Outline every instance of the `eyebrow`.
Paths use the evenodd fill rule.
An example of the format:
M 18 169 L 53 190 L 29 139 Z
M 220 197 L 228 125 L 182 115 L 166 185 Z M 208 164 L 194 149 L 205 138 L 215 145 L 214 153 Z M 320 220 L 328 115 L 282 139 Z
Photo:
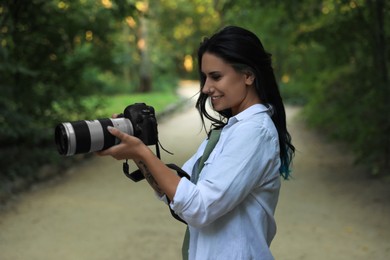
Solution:
M 216 74 L 220 74 L 223 72 L 219 71 L 213 71 L 206 73 L 203 71 L 201 72 L 205 75 L 211 75 L 211 76 Z

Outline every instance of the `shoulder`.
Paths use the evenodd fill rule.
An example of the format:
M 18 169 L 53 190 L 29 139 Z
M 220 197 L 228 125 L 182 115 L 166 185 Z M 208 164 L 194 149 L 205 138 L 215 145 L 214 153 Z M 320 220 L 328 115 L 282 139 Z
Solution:
M 266 153 L 265 157 L 273 157 L 279 153 L 279 141 L 277 132 L 271 118 L 265 113 L 259 113 L 238 121 L 233 124 L 228 125 L 223 129 L 220 142 L 217 146 L 221 146 L 221 150 L 235 154 L 235 156 L 248 156 L 248 153 L 255 155 L 259 155 L 259 153 Z
M 227 124 L 227 128 L 230 127 L 236 131 L 242 131 L 259 133 L 267 135 L 273 135 L 277 136 L 277 131 L 275 126 L 270 116 L 271 113 L 270 108 L 262 104 L 255 104 L 240 113 L 229 119 Z
M 268 114 L 264 112 L 260 112 L 252 115 L 248 117 L 237 122 L 232 128 L 232 133 L 237 134 L 243 134 L 253 136 L 259 136 L 267 138 L 277 139 L 278 135 L 277 130 L 272 120 Z

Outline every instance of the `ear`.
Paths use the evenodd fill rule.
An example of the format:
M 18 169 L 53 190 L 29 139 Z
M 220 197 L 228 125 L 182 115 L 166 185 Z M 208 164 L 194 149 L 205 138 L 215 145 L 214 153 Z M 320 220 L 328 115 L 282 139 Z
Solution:
M 254 73 L 253 73 L 249 71 L 245 73 L 245 84 L 249 86 L 253 84 L 255 79 L 255 77 Z

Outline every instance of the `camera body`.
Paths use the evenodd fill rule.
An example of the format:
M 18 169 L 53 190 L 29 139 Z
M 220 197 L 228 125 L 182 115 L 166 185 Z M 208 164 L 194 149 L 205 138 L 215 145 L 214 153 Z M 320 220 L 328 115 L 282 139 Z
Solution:
M 136 103 L 126 107 L 123 113 L 116 118 L 108 118 L 93 120 L 85 120 L 61 123 L 56 126 L 55 131 L 55 140 L 58 152 L 62 155 L 70 156 L 76 154 L 93 152 L 107 149 L 112 146 L 118 144 L 120 140 L 119 140 L 108 132 L 107 126 L 112 126 L 128 134 L 138 138 L 147 145 L 154 145 L 158 143 L 157 120 L 156 120 L 154 108 L 143 103 Z
M 155 115 L 154 107 L 148 106 L 144 103 L 136 103 L 126 107 L 123 114 L 119 115 L 119 117 L 123 116 L 125 118 L 129 119 L 133 126 L 133 135 L 143 141 L 144 145 L 153 145 L 157 144 L 158 140 L 157 121 Z

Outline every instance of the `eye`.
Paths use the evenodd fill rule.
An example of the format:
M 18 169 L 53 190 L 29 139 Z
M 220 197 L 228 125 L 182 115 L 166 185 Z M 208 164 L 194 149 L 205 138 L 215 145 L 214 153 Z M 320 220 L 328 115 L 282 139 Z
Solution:
M 218 73 L 213 73 L 211 74 L 210 75 L 210 79 L 211 77 L 214 81 L 218 81 L 222 76 Z

